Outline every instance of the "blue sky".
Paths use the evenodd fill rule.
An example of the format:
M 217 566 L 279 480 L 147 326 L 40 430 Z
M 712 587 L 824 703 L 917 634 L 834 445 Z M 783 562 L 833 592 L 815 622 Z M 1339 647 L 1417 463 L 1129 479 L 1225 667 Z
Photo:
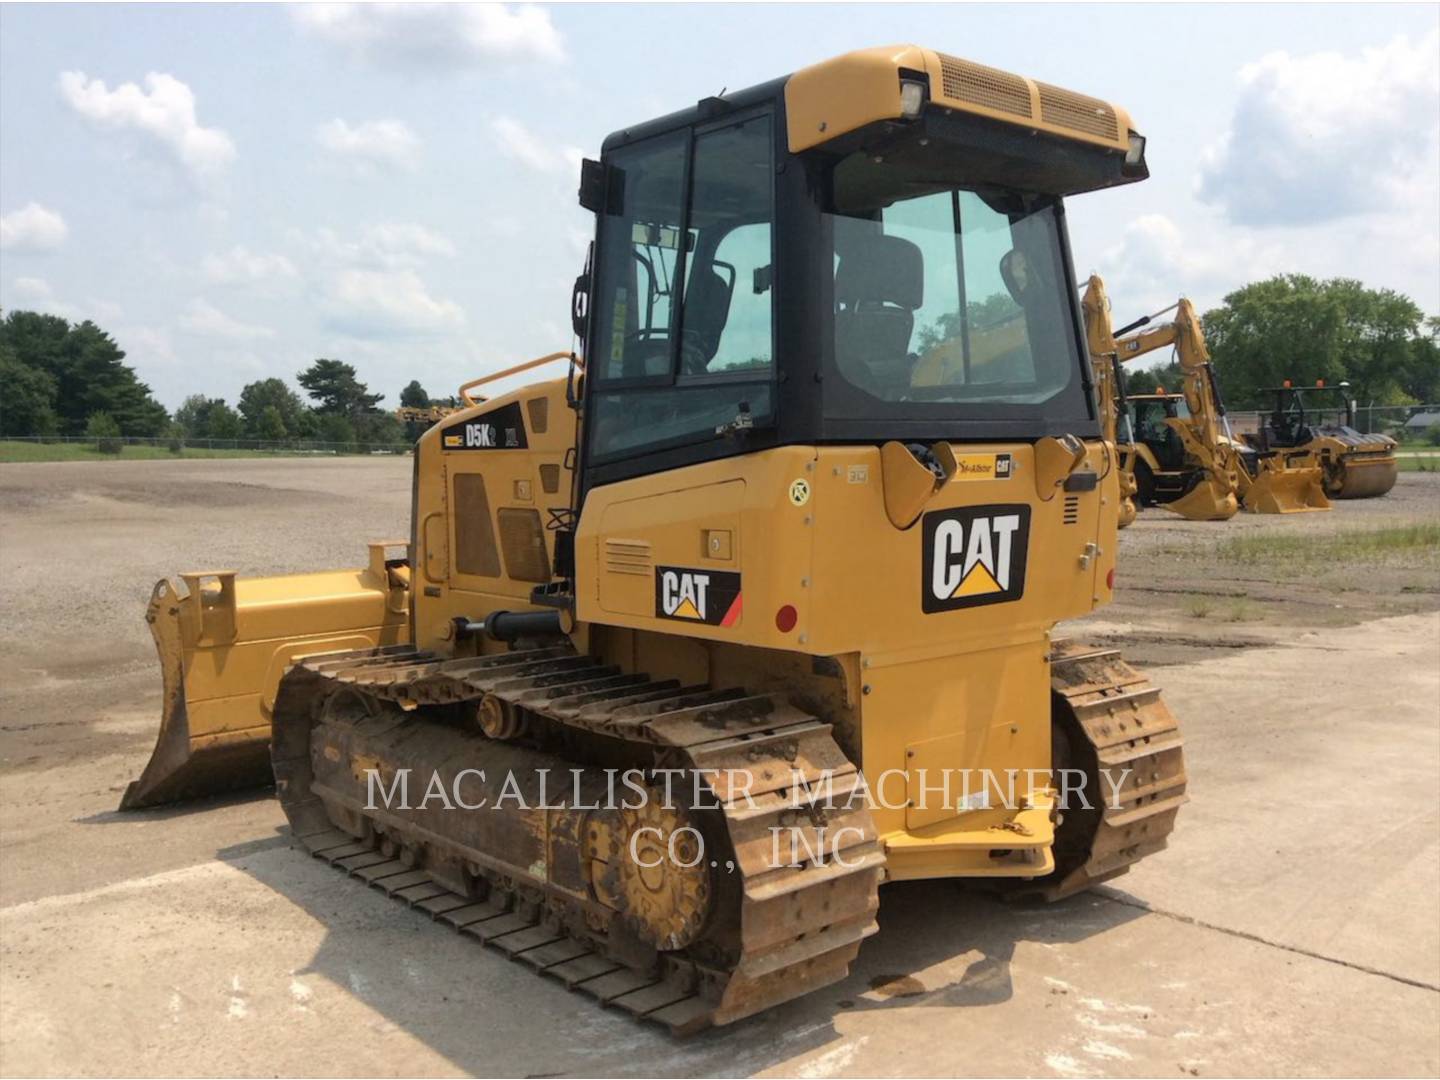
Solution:
M 1150 182 L 1071 201 L 1070 220 L 1078 272 L 1102 271 L 1121 321 L 1187 294 L 1203 307 L 1253 278 L 1281 271 L 1350 276 L 1406 292 L 1433 315 L 1440 307 L 1440 7 L 1419 6 L 924 5 L 356 7 L 352 6 L 6 5 L 0 9 L 0 304 L 93 318 L 113 333 L 162 401 L 172 408 L 193 391 L 235 399 L 242 384 L 271 374 L 290 378 L 318 355 L 347 359 L 391 405 L 412 376 L 437 395 L 476 375 L 569 345 L 568 300 L 591 224 L 575 204 L 576 161 L 615 128 L 863 46 L 907 40 L 1122 103 L 1149 139 Z

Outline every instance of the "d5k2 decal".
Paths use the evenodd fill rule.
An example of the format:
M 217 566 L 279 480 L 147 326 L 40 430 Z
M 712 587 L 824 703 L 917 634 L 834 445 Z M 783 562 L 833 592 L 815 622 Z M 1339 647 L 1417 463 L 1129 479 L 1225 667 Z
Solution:
M 729 627 L 737 622 L 742 611 L 741 588 L 741 575 L 736 573 L 676 567 L 658 566 L 655 572 L 655 613 L 657 617 Z
M 475 418 L 446 427 L 442 432 L 442 448 L 446 450 L 472 450 L 527 449 L 526 433 L 519 403 L 513 402 Z
M 1030 506 L 1000 504 L 935 511 L 925 514 L 922 523 L 923 545 L 922 572 L 922 611 L 926 614 L 1018 600 L 1024 593 L 1030 517 Z

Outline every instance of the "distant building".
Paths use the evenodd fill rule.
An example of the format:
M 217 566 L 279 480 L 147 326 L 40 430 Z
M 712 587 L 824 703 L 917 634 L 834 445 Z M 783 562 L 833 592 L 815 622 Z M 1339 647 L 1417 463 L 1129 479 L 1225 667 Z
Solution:
M 1410 417 L 1403 426 L 1406 431 L 1415 432 L 1424 432 L 1434 426 L 1440 426 L 1440 412 L 1431 411 L 1418 413 Z

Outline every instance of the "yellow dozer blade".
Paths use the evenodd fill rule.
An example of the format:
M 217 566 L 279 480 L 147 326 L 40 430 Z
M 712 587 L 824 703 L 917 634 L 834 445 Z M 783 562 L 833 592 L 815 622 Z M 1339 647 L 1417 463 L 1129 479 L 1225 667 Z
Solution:
M 297 658 L 334 651 L 408 644 L 408 568 L 404 559 L 386 560 L 386 550 L 398 544 L 372 543 L 366 568 L 267 578 L 239 579 L 229 570 L 180 574 L 186 589 L 183 597 L 168 578 L 157 583 L 146 612 L 159 657 L 163 682 L 162 718 L 155 748 L 139 778 L 128 784 L 119 808 L 136 809 L 271 783 L 269 750 L 272 706 L 279 679 Z
M 1319 465 L 1301 465 L 1285 462 L 1279 456 L 1261 460 L 1256 475 L 1243 483 L 1242 506 L 1249 513 L 1289 513 L 1331 510 L 1331 503 L 1324 490 L 1323 471 Z

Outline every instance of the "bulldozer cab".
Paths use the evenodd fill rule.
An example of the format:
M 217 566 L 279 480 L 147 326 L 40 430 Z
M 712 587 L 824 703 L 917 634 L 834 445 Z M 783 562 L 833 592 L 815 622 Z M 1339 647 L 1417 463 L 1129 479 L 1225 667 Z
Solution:
M 969 113 L 926 106 L 940 91 L 916 50 L 916 67 L 884 63 L 891 93 L 908 102 L 898 115 L 869 121 L 824 96 L 835 71 L 798 74 L 613 134 L 582 182 L 582 203 L 597 212 L 596 243 L 584 285 L 586 374 L 580 499 L 596 485 L 777 446 L 845 441 L 967 441 L 1099 434 L 1064 224 L 1063 196 L 1144 178 L 1143 146 L 1130 147 L 1125 119 L 1111 116 L 1109 146 L 1077 144 L 1073 132 L 1026 131 Z

